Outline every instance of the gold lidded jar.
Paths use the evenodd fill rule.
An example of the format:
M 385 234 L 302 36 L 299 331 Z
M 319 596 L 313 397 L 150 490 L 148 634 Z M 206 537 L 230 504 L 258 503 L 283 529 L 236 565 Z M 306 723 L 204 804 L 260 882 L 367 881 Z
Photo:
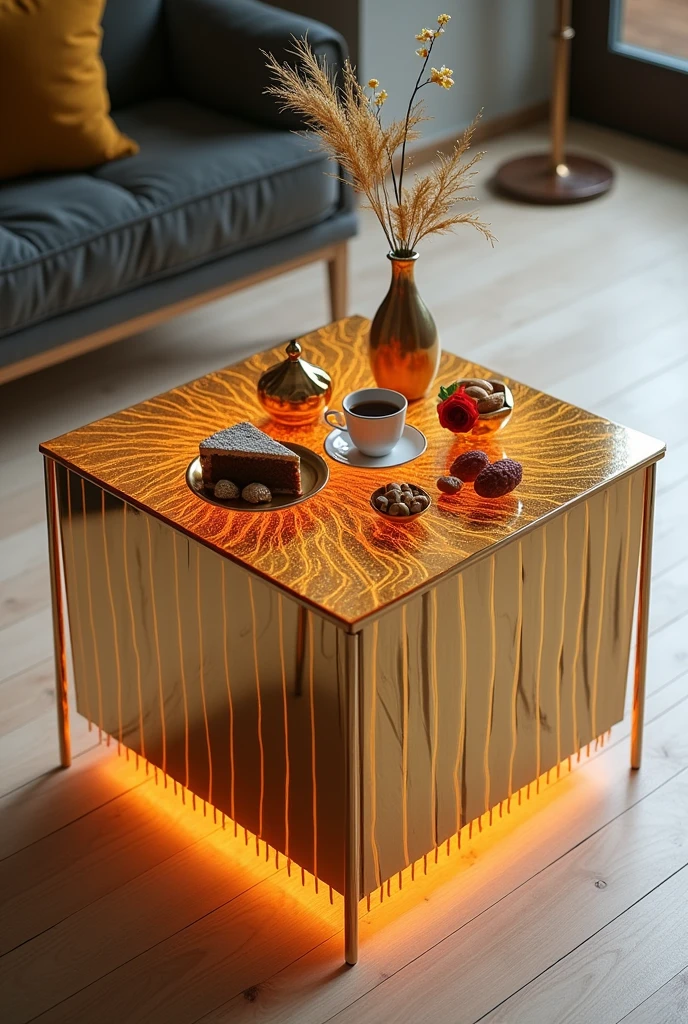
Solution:
M 371 324 L 369 347 L 372 372 L 378 386 L 398 391 L 409 400 L 419 399 L 427 394 L 437 372 L 441 350 L 438 332 L 433 318 L 418 292 L 414 276 L 414 267 L 419 253 L 413 252 L 406 255 L 388 254 L 392 272 L 390 287 Z
M 325 371 L 301 358 L 301 345 L 295 340 L 291 340 L 285 348 L 287 358 L 265 371 L 258 381 L 257 391 L 260 403 L 273 420 L 286 426 L 298 427 L 310 424 L 320 419 L 328 406 L 332 390 L 331 378 Z

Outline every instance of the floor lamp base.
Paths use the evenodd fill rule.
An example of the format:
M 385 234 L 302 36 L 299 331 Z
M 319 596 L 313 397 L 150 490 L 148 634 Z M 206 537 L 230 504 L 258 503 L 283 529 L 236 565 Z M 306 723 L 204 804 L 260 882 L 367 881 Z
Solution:
M 523 156 L 505 163 L 498 169 L 494 179 L 494 185 L 500 192 L 513 198 L 528 202 L 542 204 L 567 204 L 588 200 L 608 192 L 613 182 L 613 170 L 603 163 L 584 156 L 567 154 L 566 164 L 554 171 L 550 154 Z

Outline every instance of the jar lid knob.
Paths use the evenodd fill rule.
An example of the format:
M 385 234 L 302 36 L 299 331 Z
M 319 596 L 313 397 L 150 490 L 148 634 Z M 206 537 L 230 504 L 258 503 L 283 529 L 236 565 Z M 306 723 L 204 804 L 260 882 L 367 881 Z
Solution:
M 291 340 L 287 345 L 285 350 L 290 360 L 297 361 L 302 351 L 300 344 L 295 340 Z

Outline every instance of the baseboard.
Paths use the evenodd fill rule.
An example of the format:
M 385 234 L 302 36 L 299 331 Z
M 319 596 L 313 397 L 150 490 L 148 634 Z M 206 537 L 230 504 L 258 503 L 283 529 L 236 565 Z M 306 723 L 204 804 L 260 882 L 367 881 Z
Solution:
M 543 102 L 519 109 L 504 115 L 480 121 L 473 137 L 473 144 L 531 126 L 548 118 L 550 105 L 548 100 Z M 461 133 L 457 129 L 427 140 L 420 139 L 408 144 L 407 153 L 416 165 L 430 161 L 438 152 L 447 154 L 451 152 L 457 139 Z

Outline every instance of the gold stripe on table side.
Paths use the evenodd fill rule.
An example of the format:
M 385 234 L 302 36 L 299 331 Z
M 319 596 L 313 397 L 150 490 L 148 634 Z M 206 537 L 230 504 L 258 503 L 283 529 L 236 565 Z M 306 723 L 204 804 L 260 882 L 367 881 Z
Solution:
M 161 767 L 163 772 L 167 774 L 167 751 L 166 728 L 164 704 L 164 690 L 162 676 L 162 662 L 160 650 L 160 638 L 155 597 L 155 588 L 150 527 L 150 521 L 147 516 L 145 520 L 146 525 L 148 545 L 148 555 L 147 562 L 149 571 L 152 623 L 152 634 L 154 638 L 157 672 L 159 706 L 161 731 L 162 751 Z
M 131 594 L 131 582 L 130 578 L 127 537 L 127 504 L 125 503 L 122 510 L 123 550 L 124 571 L 127 596 L 127 602 L 129 607 L 130 615 L 132 643 L 134 652 L 136 667 L 137 692 L 139 708 L 139 741 L 141 756 L 145 758 L 145 738 L 143 720 L 143 709 L 141 687 L 141 664 L 136 631 L 136 625 Z
M 113 647 L 117 686 L 116 690 L 117 700 L 117 710 L 118 726 L 117 731 L 118 753 L 121 746 L 123 738 L 122 713 L 122 677 L 120 659 L 120 642 L 118 634 L 117 617 L 113 595 L 108 548 L 108 539 L 106 531 L 105 508 L 105 494 L 104 490 L 101 494 L 101 523 L 103 535 L 103 556 L 105 568 L 105 575 L 112 618 Z
M 557 733 L 557 771 L 559 771 L 562 759 L 561 726 L 561 691 L 563 680 L 563 657 L 566 627 L 565 602 L 561 601 L 561 634 L 557 662 L 556 703 Z M 568 531 L 569 515 L 567 512 L 562 519 L 563 537 L 561 568 L 563 594 L 566 595 L 568 588 Z
M 535 678 L 536 689 L 535 700 L 535 706 L 537 710 L 536 721 L 536 784 L 539 788 L 539 780 L 541 772 L 541 720 L 540 715 L 541 699 L 542 659 L 545 640 L 546 575 L 547 565 L 547 530 L 541 530 L 540 535 L 542 547 L 541 555 L 540 574 L 541 581 L 539 597 L 540 609 L 540 630 Z
M 376 619 L 372 626 L 372 649 L 370 670 L 371 674 L 370 693 L 370 724 L 368 729 L 370 740 L 369 758 L 371 766 L 377 763 L 376 752 L 377 679 L 377 658 L 379 623 Z M 376 888 L 382 885 L 376 835 L 377 817 L 376 772 L 371 771 L 369 777 L 370 819 L 370 830 L 375 883 Z
M 252 581 L 250 575 L 247 580 L 251 614 L 251 632 L 256 694 L 257 722 L 257 732 L 260 757 L 260 788 L 257 837 L 263 836 L 263 814 L 265 779 L 265 756 L 262 731 L 262 706 L 257 641 L 257 624 Z
M 196 553 L 196 596 L 199 644 L 199 679 L 208 756 L 208 767 L 209 773 L 207 802 L 213 804 L 213 771 L 212 752 L 208 719 L 205 688 L 203 622 L 203 617 L 201 603 L 201 595 L 202 589 L 200 567 L 200 553 L 197 548 Z
M 576 632 L 575 650 L 573 659 L 571 663 L 572 671 L 572 729 L 573 733 L 572 750 L 577 751 L 579 757 L 581 744 L 578 726 L 578 681 L 582 642 L 585 607 L 582 597 L 579 603 L 579 613 L 578 626 Z M 584 531 L 584 544 L 581 561 L 582 569 L 581 584 L 582 594 L 587 590 L 588 551 L 589 547 L 589 511 L 587 503 L 584 507 L 585 526 Z
M 86 662 L 84 644 L 84 625 L 81 610 L 81 603 L 78 586 L 76 587 L 72 611 L 77 641 L 76 649 L 83 671 Z M 69 535 L 70 566 L 72 575 L 76 580 L 76 567 L 74 557 L 74 543 L 71 476 L 70 472 L 66 471 L 67 513 L 67 520 Z M 88 691 L 86 689 L 85 700 L 85 716 L 88 721 L 90 730 L 93 722 Z M 63 545 L 63 559 L 64 557 L 64 543 Z
M 521 662 L 522 629 L 523 609 L 522 581 L 523 571 L 523 556 L 521 540 L 517 544 L 518 563 L 517 588 L 517 615 L 515 632 L 513 678 L 510 708 L 510 717 L 511 735 L 507 798 L 509 810 L 511 798 L 514 792 L 513 780 L 514 776 L 514 762 L 516 750 L 517 730 L 517 701 Z M 460 829 L 460 821 L 457 821 L 457 830 Z
M 595 663 L 592 675 L 592 731 L 594 735 L 599 735 L 596 728 L 597 710 L 597 700 L 599 676 L 599 666 L 603 624 L 603 616 L 599 615 L 598 632 L 595 650 Z M 603 494 L 604 516 L 604 526 L 602 550 L 602 560 L 601 573 L 604 586 L 607 568 L 609 517 L 609 494 L 607 490 Z
M 84 527 L 83 534 L 88 600 L 89 616 L 94 662 L 95 676 L 97 684 L 99 739 L 102 733 L 103 713 L 103 700 L 102 683 L 100 669 L 100 662 L 96 640 L 93 604 L 89 549 L 86 530 Z M 80 478 L 83 524 L 85 528 L 86 511 L 85 484 L 84 478 Z M 69 486 L 70 475 L 67 470 L 67 485 Z M 84 680 L 88 677 L 84 671 Z
M 628 651 L 640 531 L 642 470 L 449 580 L 373 621 L 363 632 L 362 719 L 364 845 L 362 894 L 368 893 L 499 804 L 592 739 L 622 717 L 625 682 L 624 653 Z M 85 708 L 93 680 L 98 684 L 99 727 L 134 750 L 274 848 L 341 892 L 343 757 L 340 657 L 337 628 L 310 612 L 306 615 L 306 648 L 299 653 L 299 607 L 228 562 L 93 486 L 78 480 L 84 494 L 80 517 L 63 499 L 65 570 L 74 630 L 86 581 L 93 641 L 76 660 L 78 707 Z M 302 658 L 307 657 L 308 686 L 300 688 Z
M 228 627 L 226 595 L 225 564 L 223 560 L 221 564 L 221 592 L 223 643 L 223 659 L 229 714 L 229 737 L 230 791 L 230 798 L 229 813 L 232 820 L 235 824 L 235 835 L 236 833 L 235 800 L 235 771 L 234 748 L 234 713 L 229 664 L 228 643 L 229 632 Z M 280 605 L 280 621 L 279 625 L 280 637 L 280 650 L 282 658 L 282 636 L 281 603 Z M 286 852 L 288 857 L 288 839 Z M 288 781 L 288 769 L 286 775 Z
M 434 590 L 430 595 L 431 607 L 431 626 L 429 655 L 431 664 L 432 714 L 431 772 L 431 785 L 430 802 L 432 818 L 431 828 L 435 850 L 437 846 L 437 756 L 439 725 L 439 697 L 437 673 L 437 619 L 438 615 L 437 602 L 437 594 Z
M 459 777 L 459 771 L 465 757 L 466 702 L 467 675 L 465 610 L 464 589 L 463 575 L 459 575 L 457 580 L 458 592 L 458 610 L 460 626 L 461 678 L 461 693 L 458 738 L 454 771 L 454 780 L 456 799 L 456 830 L 459 834 L 463 803 L 461 788 Z
M 409 863 L 408 840 L 408 750 L 409 742 L 408 731 L 409 709 L 409 661 L 407 620 L 408 610 L 405 604 L 401 610 L 402 683 L 403 687 L 402 698 L 403 705 L 402 710 L 402 827 L 404 848 L 405 864 Z
M 179 667 L 184 717 L 184 756 L 185 772 L 184 785 L 188 790 L 190 777 L 189 764 L 189 724 L 188 701 L 185 664 L 183 634 L 180 603 L 179 570 L 177 546 L 178 545 L 177 534 L 173 532 L 172 539 L 173 560 L 174 568 L 174 587 L 177 628 L 177 638 L 179 657 Z
M 494 698 L 496 681 L 497 661 L 496 636 L 495 574 L 495 560 L 490 558 L 489 567 L 490 571 L 489 596 L 490 609 L 489 624 L 490 643 L 489 648 L 490 665 L 488 699 L 488 720 L 485 735 L 485 742 L 483 768 L 485 777 L 485 807 L 489 809 L 491 792 L 490 779 L 490 745 L 494 711 Z M 436 591 L 434 595 L 436 601 Z
M 288 712 L 287 683 L 284 642 L 283 607 L 283 598 L 280 593 L 277 598 L 278 604 L 278 631 L 282 688 L 283 719 L 285 743 L 284 780 L 284 830 L 285 834 L 284 847 L 284 853 L 287 859 L 288 871 L 290 867 L 289 836 L 289 810 L 290 776 Z M 232 776 L 234 771 L 232 766 Z
M 312 613 L 308 613 L 309 688 L 310 736 L 312 795 L 313 839 L 313 874 L 315 878 L 316 893 L 318 884 L 318 864 L 317 851 L 318 843 L 317 820 L 317 771 L 316 748 L 315 700 L 314 683 L 314 618 Z

